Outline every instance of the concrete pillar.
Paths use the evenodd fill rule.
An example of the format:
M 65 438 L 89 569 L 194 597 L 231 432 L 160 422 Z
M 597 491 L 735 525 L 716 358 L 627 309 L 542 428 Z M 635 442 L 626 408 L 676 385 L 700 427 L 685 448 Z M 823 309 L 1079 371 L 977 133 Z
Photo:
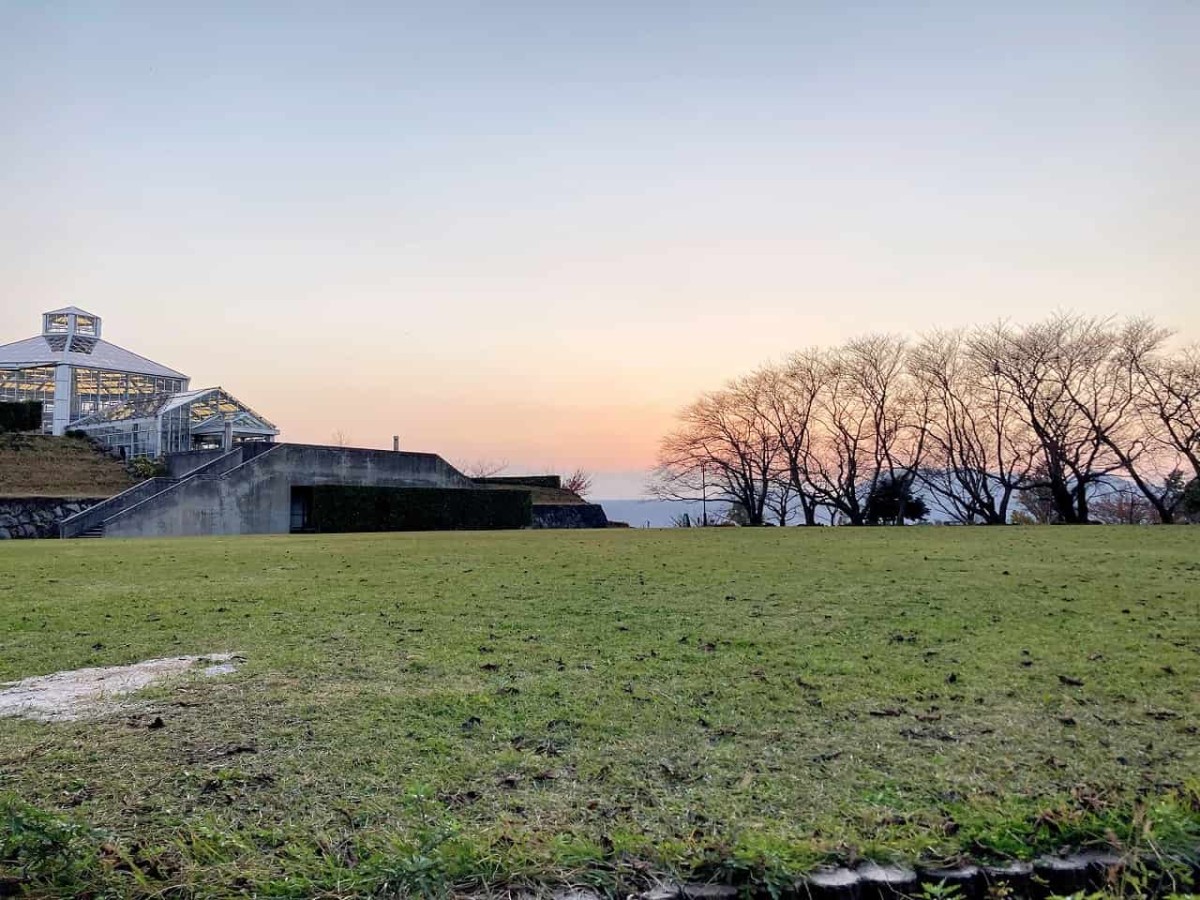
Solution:
M 393 439 L 393 452 L 399 452 L 399 436 L 394 434 Z
M 227 415 L 224 420 L 223 447 L 226 451 L 232 450 L 233 446 L 233 419 L 232 415 Z
M 72 387 L 72 370 L 70 365 L 60 364 L 55 367 L 54 407 L 52 421 L 52 434 L 62 436 L 72 418 L 71 409 L 73 400 Z

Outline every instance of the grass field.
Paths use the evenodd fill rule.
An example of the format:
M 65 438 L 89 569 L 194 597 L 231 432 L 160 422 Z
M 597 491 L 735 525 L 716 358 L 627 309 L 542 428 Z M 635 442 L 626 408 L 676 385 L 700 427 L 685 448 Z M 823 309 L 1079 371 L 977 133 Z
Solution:
M 1026 856 L 1053 846 L 1113 841 L 1180 851 L 1200 842 L 1200 528 L 909 528 L 475 533 L 16 543 L 0 547 L 0 680 L 171 655 L 239 650 L 247 659 L 236 675 L 149 689 L 139 714 L 57 725 L 0 718 L 0 871 L 50 896 L 83 886 L 128 894 L 334 896 L 398 889 L 432 893 L 453 885 L 585 882 L 615 889 L 661 873 L 764 882 L 826 859 Z

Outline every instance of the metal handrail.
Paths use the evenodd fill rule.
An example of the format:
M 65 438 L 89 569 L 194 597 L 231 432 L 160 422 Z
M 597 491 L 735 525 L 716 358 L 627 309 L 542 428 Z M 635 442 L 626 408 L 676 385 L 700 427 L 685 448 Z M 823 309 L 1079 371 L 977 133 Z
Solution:
M 72 538 L 80 535 L 135 506 L 160 494 L 193 477 L 224 465 L 223 472 L 241 463 L 241 448 L 237 447 L 177 478 L 160 476 L 151 478 L 61 521 L 59 525 L 59 533 L 61 538 Z
M 165 489 L 130 505 L 105 519 L 106 523 L 111 520 L 128 513 L 153 499 L 162 493 L 177 490 L 187 483 L 200 478 L 220 478 L 241 467 L 247 465 L 276 448 L 285 445 L 273 443 L 267 449 L 253 453 L 248 460 L 242 460 L 242 448 L 247 445 L 241 445 L 228 453 L 194 470 Z M 210 471 L 224 463 L 232 463 L 216 472 Z
M 64 519 L 59 524 L 60 537 L 67 538 L 79 535 L 102 523 L 106 519 L 167 489 L 178 481 L 177 479 L 166 477 L 153 477 L 137 484 L 82 511 Z

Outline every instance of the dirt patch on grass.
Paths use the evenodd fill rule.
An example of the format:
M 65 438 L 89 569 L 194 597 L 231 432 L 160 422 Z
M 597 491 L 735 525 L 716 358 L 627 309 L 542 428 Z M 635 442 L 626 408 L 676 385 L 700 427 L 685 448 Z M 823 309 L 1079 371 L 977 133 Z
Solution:
M 16 716 L 43 721 L 72 721 L 107 714 L 122 709 L 120 698 L 177 675 L 188 674 L 210 677 L 233 673 L 242 658 L 235 653 L 220 653 L 203 656 L 186 656 L 152 659 L 129 665 L 72 670 L 0 684 L 0 717 Z

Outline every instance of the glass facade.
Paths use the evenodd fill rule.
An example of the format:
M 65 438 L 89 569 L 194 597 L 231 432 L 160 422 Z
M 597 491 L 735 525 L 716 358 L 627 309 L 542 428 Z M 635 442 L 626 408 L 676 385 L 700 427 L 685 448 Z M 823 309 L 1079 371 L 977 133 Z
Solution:
M 161 455 L 154 443 L 155 433 L 153 420 L 138 420 L 82 429 L 90 436 L 101 441 L 108 447 L 119 451 L 126 458 L 130 459 L 141 456 L 156 456 Z
M 227 423 L 234 445 L 250 441 L 272 441 L 277 433 L 275 426 L 221 388 L 211 388 L 187 393 L 166 393 L 135 397 L 109 405 L 75 422 L 72 426 L 125 453 L 127 457 L 171 454 L 199 449 L 217 449 L 223 446 Z
M 55 366 L 36 366 L 16 369 L 0 369 L 0 401 L 39 401 L 43 403 L 43 431 L 50 433 L 55 403 Z
M 87 416 L 114 404 L 165 393 L 177 393 L 184 389 L 184 379 L 155 377 L 145 375 L 72 367 L 72 420 Z
M 159 418 L 160 445 L 163 453 L 182 452 L 193 449 L 192 442 L 190 411 L 187 405 L 181 405 L 162 414 Z
M 75 420 L 95 413 L 108 407 L 133 400 L 150 398 L 156 395 L 180 393 L 186 385 L 185 379 L 146 376 L 134 373 L 114 372 L 72 366 L 71 371 L 72 386 L 70 420 Z M 55 403 L 55 366 L 35 366 L 18 369 L 0 369 L 0 401 L 39 401 L 43 403 L 43 430 L 50 433 Z

